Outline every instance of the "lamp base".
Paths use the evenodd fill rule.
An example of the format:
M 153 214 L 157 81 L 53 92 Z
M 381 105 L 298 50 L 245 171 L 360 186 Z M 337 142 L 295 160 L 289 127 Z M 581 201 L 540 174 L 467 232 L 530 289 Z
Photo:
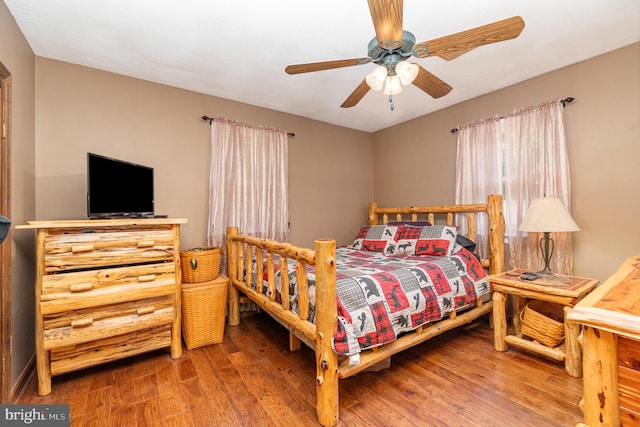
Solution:
M 544 269 L 537 272 L 535 273 L 539 275 L 552 276 L 554 275 L 553 271 L 548 267 L 550 266 L 546 266 Z
M 550 263 L 554 250 L 555 244 L 553 240 L 550 236 L 550 232 L 544 232 L 543 236 L 540 240 L 539 244 L 543 259 L 545 264 L 543 270 L 539 271 L 538 274 L 545 275 L 554 275 L 550 268 Z

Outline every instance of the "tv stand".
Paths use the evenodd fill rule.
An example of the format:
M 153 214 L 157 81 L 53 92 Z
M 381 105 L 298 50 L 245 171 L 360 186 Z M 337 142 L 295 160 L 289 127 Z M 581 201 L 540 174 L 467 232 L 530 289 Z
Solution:
M 180 224 L 187 224 L 187 219 L 128 219 L 61 221 L 33 221 L 16 229 L 37 229 L 36 279 L 35 288 L 36 337 L 36 357 L 39 395 L 49 394 L 51 390 L 51 376 L 68 372 L 165 347 L 170 348 L 172 359 L 182 356 L 181 329 L 181 311 Z

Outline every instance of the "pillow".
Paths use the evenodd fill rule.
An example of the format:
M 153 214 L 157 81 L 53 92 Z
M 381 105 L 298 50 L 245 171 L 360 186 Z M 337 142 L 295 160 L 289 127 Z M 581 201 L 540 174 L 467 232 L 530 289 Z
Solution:
M 383 225 L 378 225 L 374 226 L 362 226 L 357 236 L 350 248 L 357 249 L 365 251 L 378 252 L 386 254 L 395 254 L 397 247 L 397 239 L 398 231 L 404 227 Z
M 476 248 L 476 243 L 472 240 L 465 236 L 458 234 L 456 238 L 456 243 L 466 249 L 470 252 L 474 252 Z
M 397 254 L 416 255 L 450 256 L 453 252 L 456 241 L 457 231 L 455 227 L 440 225 L 420 227 L 407 226 L 400 229 L 397 241 Z

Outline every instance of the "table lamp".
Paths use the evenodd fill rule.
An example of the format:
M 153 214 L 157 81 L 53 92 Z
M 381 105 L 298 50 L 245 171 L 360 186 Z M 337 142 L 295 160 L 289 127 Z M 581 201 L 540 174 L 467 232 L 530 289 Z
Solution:
M 528 209 L 518 231 L 531 232 L 540 232 L 544 233 L 539 243 L 543 259 L 545 264 L 544 269 L 539 272 L 539 274 L 549 275 L 553 274 L 549 266 L 554 250 L 555 243 L 550 236 L 550 232 L 570 232 L 579 231 L 579 228 L 561 201 L 557 198 L 552 198 L 545 197 L 534 199 Z

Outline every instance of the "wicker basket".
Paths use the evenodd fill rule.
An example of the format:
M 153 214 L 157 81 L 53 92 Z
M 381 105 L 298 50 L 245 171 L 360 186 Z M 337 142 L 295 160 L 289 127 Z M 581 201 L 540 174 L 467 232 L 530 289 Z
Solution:
M 522 321 L 522 334 L 527 336 L 549 347 L 555 347 L 564 341 L 564 314 L 563 305 L 536 300 L 528 303 L 522 311 L 520 316 Z
M 182 250 L 180 254 L 181 261 L 182 283 L 198 283 L 210 281 L 216 279 L 220 273 L 221 255 L 221 249 L 216 247 L 199 247 Z
M 228 278 L 221 275 L 216 279 L 208 282 L 182 285 L 182 327 L 183 337 L 188 350 L 208 345 L 223 342 L 226 313 L 226 308 L 228 288 Z

